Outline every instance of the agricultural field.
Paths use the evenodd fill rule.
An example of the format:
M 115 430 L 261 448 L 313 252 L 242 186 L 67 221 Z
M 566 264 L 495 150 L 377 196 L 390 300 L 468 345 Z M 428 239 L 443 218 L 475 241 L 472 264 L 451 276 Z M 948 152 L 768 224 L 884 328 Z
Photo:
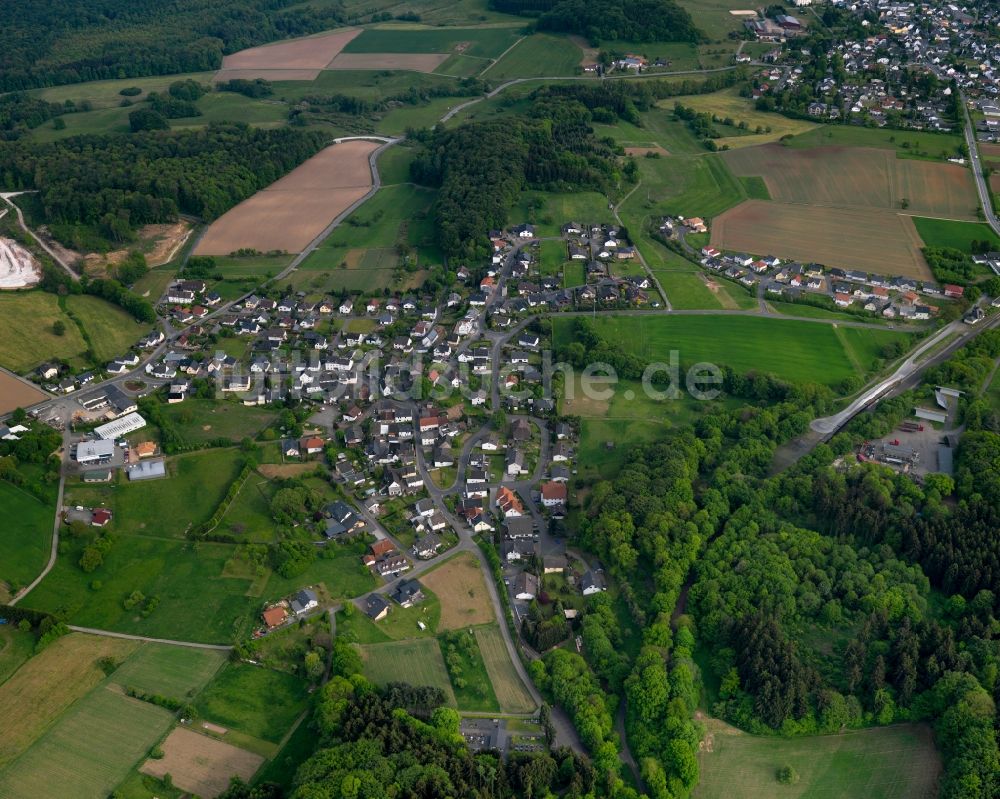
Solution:
M 436 28 L 420 25 L 381 25 L 366 29 L 343 48 L 343 53 L 358 54 L 449 54 L 455 52 L 468 56 L 486 59 L 496 58 L 511 46 L 519 38 L 521 25 L 514 23 L 512 25 L 475 28 L 460 28 L 456 27 Z
M 223 279 L 229 281 L 252 280 L 260 283 L 279 273 L 290 264 L 293 256 L 289 254 L 279 255 L 231 256 L 214 256 L 215 264 L 212 275 L 221 275 Z
M 349 141 L 328 147 L 277 181 L 238 205 L 211 224 L 195 249 L 195 253 L 201 255 L 226 255 L 238 249 L 251 248 L 263 252 L 275 251 L 300 252 L 335 218 L 370 191 L 372 183 L 368 157 L 379 145 L 369 141 Z
M 360 645 L 364 676 L 380 686 L 390 682 L 407 682 L 415 686 L 429 686 L 440 688 L 445 694 L 447 704 L 455 708 L 457 702 L 437 639 L 430 638 Z
M 306 707 L 308 685 L 305 681 L 290 674 L 243 663 L 229 663 L 199 695 L 195 704 L 201 719 L 236 730 L 261 740 L 273 743 L 279 742 Z
M 188 701 L 210 681 L 227 659 L 225 652 L 210 650 L 152 644 L 146 644 L 126 660 L 111 676 L 111 681 L 123 688 L 132 688 L 148 693 L 155 693 L 182 702 Z
M 153 704 L 127 697 L 107 683 L 93 689 L 70 708 L 23 754 L 0 773 L 0 794 L 7 799 L 33 799 L 40 796 L 72 796 L 81 799 L 104 799 L 125 777 L 134 765 L 174 722 L 174 714 Z
M 0 371 L 0 414 L 5 414 L 19 407 L 26 408 L 45 400 L 48 395 L 41 390 L 27 383 L 4 371 Z
M 0 507 L 4 511 L 5 521 L 0 527 L 0 600 L 5 599 L 10 585 L 23 586 L 31 582 L 42 570 L 49 556 L 53 524 L 56 510 L 54 490 L 50 492 L 49 503 L 44 502 L 20 488 L 6 481 L 0 481 Z
M 501 711 L 508 713 L 529 713 L 535 711 L 535 703 L 512 664 L 500 630 L 496 624 L 475 627 L 474 632 L 481 655 Z
M 450 674 L 458 708 L 465 711 L 482 712 L 499 712 L 500 706 L 480 649 L 478 639 L 473 628 L 441 634 L 438 641 L 447 666 L 450 663 L 454 673 Z
M 86 295 L 73 295 L 66 297 L 66 310 L 75 317 L 88 333 L 96 358 L 101 361 L 107 361 L 123 354 L 151 329 L 151 325 L 138 322 L 124 310 L 98 297 Z
M 744 17 L 731 14 L 732 10 L 752 10 L 756 7 L 752 3 L 748 4 L 745 0 L 679 0 L 678 4 L 690 13 L 696 25 L 703 31 L 710 35 L 715 34 L 721 39 L 724 32 L 741 29 Z
M 744 799 L 770 799 L 777 796 L 835 799 L 864 796 L 868 799 L 930 799 L 937 796 L 937 782 L 941 769 L 940 757 L 934 747 L 931 729 L 925 725 L 900 725 L 824 736 L 787 738 L 751 736 L 718 721 L 709 720 L 709 735 L 699 755 L 700 781 L 693 794 L 696 799 L 727 799 L 737 794 Z M 777 770 L 790 765 L 800 777 L 795 785 L 781 785 L 776 778 Z
M 420 581 L 441 599 L 441 614 L 439 630 L 459 629 L 495 621 L 494 611 L 478 560 L 472 554 L 464 553 L 450 559 L 440 566 L 424 574 Z
M 818 262 L 826 265 L 931 280 L 932 276 L 921 251 L 922 242 L 911 217 L 887 210 L 851 208 L 836 208 L 749 200 L 713 219 L 711 244 L 721 249 L 746 252 L 808 262 Z
M 789 147 L 799 149 L 808 149 L 825 146 L 838 147 L 878 148 L 896 152 L 897 158 L 938 160 L 943 161 L 960 154 L 964 139 L 961 134 L 945 134 L 873 128 L 837 124 L 817 127 L 806 133 L 787 140 L 785 144 Z
M 79 329 L 60 309 L 56 295 L 36 290 L 27 292 L 5 293 L 0 294 L 0 365 L 19 373 L 24 373 L 47 360 L 58 358 L 82 363 L 78 358 L 87 348 Z M 64 335 L 56 335 L 53 331 L 53 324 L 60 320 L 65 326 Z
M 913 222 L 920 237 L 926 246 L 954 248 L 967 252 L 971 252 L 971 242 L 976 241 L 989 241 L 991 249 L 1000 249 L 1000 239 L 986 223 L 975 223 L 917 217 L 913 217 Z
M 975 220 L 978 201 L 971 175 L 966 168 L 955 164 L 941 164 L 922 160 L 897 158 L 891 151 L 874 148 L 833 146 L 808 149 L 795 149 L 776 144 L 751 148 L 732 150 L 722 155 L 736 176 L 762 176 L 772 197 L 775 201 L 823 206 L 904 210 L 916 215 Z
M 221 70 L 214 75 L 215 82 L 223 82 L 234 78 L 278 80 L 314 80 L 322 69 L 326 68 L 350 41 L 362 33 L 360 29 L 345 28 L 307 37 L 277 42 L 247 49 L 224 57 Z
M 262 756 L 182 727 L 176 727 L 161 745 L 163 758 L 146 760 L 141 769 L 142 773 L 162 778 L 169 773 L 173 785 L 196 796 L 215 797 L 229 787 L 231 777 L 235 775 L 248 783 L 264 760 Z
M 397 278 L 404 279 L 397 272 L 398 257 L 395 250 L 396 244 L 406 244 L 419 265 L 440 262 L 440 254 L 435 244 L 432 208 L 437 192 L 406 184 L 383 187 L 329 236 L 317 250 L 312 253 L 289 279 L 289 285 L 297 289 L 321 292 L 344 290 L 376 291 L 393 285 Z
M 908 342 L 908 335 L 899 332 L 863 329 L 864 338 L 850 354 L 830 324 L 742 316 L 722 318 L 707 316 L 642 317 L 606 315 L 592 320 L 593 327 L 606 339 L 645 359 L 665 361 L 671 350 L 678 350 L 682 366 L 700 361 L 729 366 L 739 372 L 760 371 L 773 373 L 786 380 L 819 383 L 832 386 L 853 375 L 866 376 L 855 367 L 854 363 L 871 364 L 882 346 L 898 341 Z M 571 332 L 572 320 L 556 319 L 553 325 L 554 346 L 559 347 Z
M 88 575 L 78 566 L 83 546 L 75 542 L 61 555 L 45 580 L 22 601 L 26 607 L 65 614 L 73 624 L 155 637 L 210 643 L 227 643 L 249 633 L 251 613 L 259 601 L 247 595 L 255 575 L 231 576 L 226 570 L 227 562 L 233 557 L 236 547 L 230 544 L 177 541 L 134 535 L 118 536 L 101 566 Z M 145 599 L 138 605 L 126 610 L 123 602 L 138 590 Z M 144 619 L 142 614 L 153 597 L 160 602 Z
M 63 712 L 101 682 L 106 677 L 96 662 L 102 657 L 125 658 L 140 646 L 135 642 L 73 633 L 58 639 L 25 663 L 0 686 L 0 728 L 5 732 L 0 739 L 0 775 L 4 774 L 6 766 L 25 751 Z
M 22 632 L 13 624 L 0 626 L 0 686 L 25 662 L 32 656 L 35 644 L 34 635 L 29 632 Z
M 521 40 L 493 65 L 486 68 L 483 76 L 493 81 L 522 77 L 575 75 L 580 72 L 582 51 L 578 46 L 565 37 L 537 34 Z

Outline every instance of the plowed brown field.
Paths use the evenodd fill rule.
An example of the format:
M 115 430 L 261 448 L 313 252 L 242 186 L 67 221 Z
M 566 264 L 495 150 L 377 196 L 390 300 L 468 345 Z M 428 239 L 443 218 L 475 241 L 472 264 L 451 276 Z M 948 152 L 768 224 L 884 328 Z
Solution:
M 232 209 L 212 223 L 194 250 L 199 255 L 226 255 L 238 249 L 251 248 L 263 252 L 275 251 L 300 252 L 334 219 L 369 191 L 372 184 L 369 156 L 379 145 L 374 141 L 348 141 L 328 147 L 273 184 Z

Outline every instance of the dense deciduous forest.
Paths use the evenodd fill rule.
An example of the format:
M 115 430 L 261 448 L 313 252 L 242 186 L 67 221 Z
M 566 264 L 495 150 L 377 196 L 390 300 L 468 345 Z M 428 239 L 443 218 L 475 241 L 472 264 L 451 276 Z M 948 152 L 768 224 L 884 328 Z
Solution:
M 537 27 L 541 30 L 579 34 L 587 37 L 595 44 L 616 40 L 625 40 L 635 42 L 673 41 L 682 42 L 700 42 L 705 36 L 696 26 L 687 11 L 671 0 L 491 0 L 491 8 L 507 13 L 538 16 Z
M 0 30 L 4 30 L 4 47 L 0 53 L 0 92 L 96 80 L 211 70 L 219 68 L 223 55 L 274 40 L 313 33 L 339 26 L 347 20 L 340 0 L 326 0 L 317 4 L 303 4 L 298 0 L 175 0 L 167 4 L 145 0 L 78 0 L 72 3 L 43 0 L 32 3 L 0 3 Z
M 1000 638 L 997 634 L 1000 511 L 1000 441 L 996 415 L 976 398 L 962 405 L 968 431 L 959 447 L 955 478 L 931 474 L 922 481 L 849 457 L 860 440 L 886 435 L 913 408 L 913 395 L 890 401 L 777 477 L 768 477 L 776 446 L 803 431 L 811 417 L 828 411 L 832 399 L 825 388 L 788 385 L 764 375 L 726 374 L 726 392 L 748 401 L 742 408 L 706 412 L 690 430 L 680 430 L 667 440 L 636 449 L 615 480 L 593 484 L 577 535 L 580 545 L 598 554 L 616 581 L 643 639 L 641 653 L 624 664 L 609 659 L 599 641 L 584 648 L 585 661 L 608 695 L 620 693 L 623 668 L 629 740 L 652 797 L 686 797 L 698 773 L 693 755 L 701 734 L 692 720 L 702 676 L 713 685 L 711 712 L 760 734 L 800 735 L 908 720 L 930 720 L 946 763 L 941 795 L 949 799 L 989 799 L 1000 780 L 994 699 L 1000 698 Z M 989 332 L 926 377 L 929 382 L 976 389 L 1000 351 L 1000 333 Z M 607 347 L 582 320 L 569 350 L 607 354 Z M 574 716 L 589 683 L 574 675 L 572 692 L 554 698 Z M 582 722 L 594 727 L 595 762 L 601 775 L 599 718 Z
M 96 232 L 111 243 L 129 242 L 137 226 L 174 220 L 179 212 L 211 220 L 291 170 L 321 149 L 326 139 L 321 133 L 286 129 L 264 130 L 235 125 L 214 125 L 204 130 L 177 132 L 142 132 L 127 136 L 79 136 L 47 144 L 21 142 L 0 144 L 0 184 L 13 189 L 39 189 L 42 219 L 58 238 L 73 247 L 77 238 Z

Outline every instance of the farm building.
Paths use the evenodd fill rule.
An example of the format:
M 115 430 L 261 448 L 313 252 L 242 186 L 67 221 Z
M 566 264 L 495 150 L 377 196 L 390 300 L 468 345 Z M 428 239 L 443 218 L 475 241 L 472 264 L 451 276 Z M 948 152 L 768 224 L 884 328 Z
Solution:
M 102 439 L 115 439 L 142 428 L 146 425 L 145 419 L 137 413 L 130 413 L 94 429 L 94 433 Z
M 165 460 L 162 458 L 156 460 L 144 461 L 139 463 L 129 468 L 127 472 L 130 481 L 140 481 L 165 477 L 166 475 Z

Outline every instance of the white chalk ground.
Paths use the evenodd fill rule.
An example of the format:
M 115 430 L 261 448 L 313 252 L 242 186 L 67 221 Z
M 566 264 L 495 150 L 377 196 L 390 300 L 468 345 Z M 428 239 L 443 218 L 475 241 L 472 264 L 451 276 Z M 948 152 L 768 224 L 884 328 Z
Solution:
M 0 289 L 15 289 L 31 287 L 40 282 L 42 275 L 40 266 L 31 253 L 14 240 L 6 238 L 0 238 Z

